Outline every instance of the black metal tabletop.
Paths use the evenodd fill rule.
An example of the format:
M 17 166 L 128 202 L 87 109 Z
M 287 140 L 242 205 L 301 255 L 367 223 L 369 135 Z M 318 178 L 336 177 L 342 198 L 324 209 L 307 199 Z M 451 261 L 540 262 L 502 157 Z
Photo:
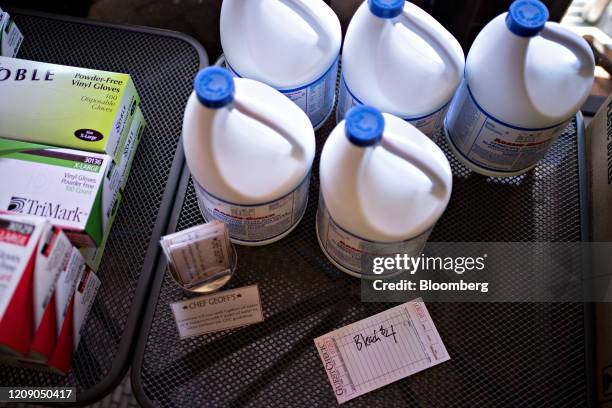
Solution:
M 142 109 L 148 125 L 138 148 L 121 206 L 118 212 L 98 275 L 102 284 L 85 327 L 72 370 L 66 377 L 0 366 L 0 386 L 36 386 L 77 387 L 77 401 L 82 404 L 95 401 L 106 395 L 122 380 L 131 361 L 134 342 L 139 332 L 144 306 L 150 294 L 150 286 L 157 261 L 159 236 L 166 228 L 184 161 L 180 139 L 183 112 L 188 97 L 192 90 L 192 81 L 199 68 L 208 64 L 207 55 L 199 43 L 185 35 L 169 31 L 92 22 L 86 20 L 10 11 L 25 37 L 19 58 L 132 74 L 142 100 Z
M 265 321 L 257 325 L 180 340 L 169 304 L 187 298 L 171 279 L 165 260 L 159 264 L 132 368 L 132 384 L 138 400 L 144 406 L 167 407 L 218 407 L 241 406 L 267 407 L 336 406 L 336 400 L 312 340 L 330 331 L 385 310 L 394 305 L 360 302 L 360 281 L 335 269 L 321 252 L 315 234 L 315 219 L 318 197 L 318 163 L 320 151 L 334 124 L 333 116 L 317 133 L 317 151 L 306 214 L 296 229 L 280 242 L 261 247 L 238 247 L 238 269 L 228 288 L 259 284 Z M 347 407 L 470 407 L 489 406 L 536 407 L 593 406 L 594 384 L 592 376 L 593 350 L 591 305 L 582 303 L 428 303 L 427 307 L 451 356 L 450 361 L 345 403 Z M 588 239 L 588 226 L 583 122 L 579 114 L 537 167 L 526 175 L 503 179 L 488 178 L 472 173 L 453 158 L 444 142 L 440 142 L 450 160 L 454 175 L 453 195 L 447 210 L 433 231 L 431 240 L 450 242 L 474 241 L 479 242 L 578 242 Z M 185 229 L 203 222 L 188 169 L 185 168 L 168 232 Z

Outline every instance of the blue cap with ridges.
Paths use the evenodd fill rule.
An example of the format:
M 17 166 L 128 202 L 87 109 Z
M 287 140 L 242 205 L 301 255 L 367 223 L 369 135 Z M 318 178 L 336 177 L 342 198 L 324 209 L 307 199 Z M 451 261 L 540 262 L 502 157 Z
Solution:
M 373 146 L 381 141 L 385 127 L 384 117 L 380 111 L 372 107 L 363 105 L 355 107 L 349 111 L 346 117 L 345 128 L 346 135 L 350 142 L 358 146 L 362 147 Z
M 394 18 L 398 16 L 402 13 L 404 6 L 406 0 L 368 0 L 369 9 L 374 15 L 380 18 L 389 19 Z
M 224 68 L 216 67 L 209 67 L 200 71 L 197 75 L 194 82 L 194 87 L 197 98 L 206 107 L 215 109 L 223 107 L 233 102 L 235 93 L 235 87 L 233 78 L 230 72 Z
M 506 24 L 509 30 L 515 34 L 522 37 L 532 37 L 537 35 L 544 27 L 549 17 L 549 13 L 547 8 L 540 0 L 517 0 L 512 3 L 508 12 L 506 19 Z

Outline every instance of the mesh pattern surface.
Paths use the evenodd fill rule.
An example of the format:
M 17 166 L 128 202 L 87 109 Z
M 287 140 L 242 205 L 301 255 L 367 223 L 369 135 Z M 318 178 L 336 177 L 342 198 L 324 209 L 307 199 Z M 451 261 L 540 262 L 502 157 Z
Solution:
M 236 330 L 220 332 L 184 340 L 179 339 L 169 304 L 186 298 L 166 271 L 144 352 L 141 370 L 142 390 L 153 405 L 161 407 L 209 406 L 322 407 L 337 405 L 312 339 L 334 329 L 383 311 L 392 304 L 360 303 L 360 281 L 335 269 L 323 255 L 318 245 L 314 228 L 318 197 L 318 154 L 314 166 L 307 212 L 299 225 L 289 236 L 274 244 L 262 247 L 238 247 L 238 270 L 228 288 L 259 284 L 265 319 L 263 323 Z M 452 359 L 448 362 L 346 403 L 346 407 L 443 407 L 511 406 L 515 407 L 564 406 L 577 407 L 586 405 L 587 393 L 584 309 L 583 304 L 465 303 L 429 303 L 428 308 Z M 574 121 L 554 145 L 544 161 L 526 175 L 507 179 L 486 178 L 472 173 L 453 158 L 444 142 L 439 142 L 450 159 L 454 175 L 454 193 L 449 207 L 435 228 L 431 239 L 437 241 L 580 241 L 580 203 L 576 127 Z M 181 230 L 203 222 L 193 187 L 190 180 L 176 229 Z M 318 153 L 334 125 L 334 116 L 317 133 Z
M 185 40 L 168 36 L 25 15 L 15 15 L 15 20 L 26 37 L 20 58 L 74 66 L 128 73 L 132 74 L 142 100 L 142 109 L 148 124 L 139 146 L 121 206 L 114 224 L 99 274 L 102 284 L 86 325 L 74 363 L 73 369 L 68 377 L 57 376 L 0 366 L 0 384 L 15 386 L 76 386 L 78 393 L 95 388 L 108 374 L 120 348 L 120 343 L 127 329 L 128 315 L 132 309 L 142 310 L 143 304 L 133 304 L 138 284 L 150 284 L 152 270 L 142 270 L 150 240 L 158 240 L 153 234 L 157 218 L 166 223 L 168 214 L 160 214 L 160 207 L 174 160 L 181 131 L 182 117 L 186 101 L 192 89 L 192 79 L 200 66 L 200 56 L 197 49 Z M 122 347 L 129 347 L 135 333 L 128 331 L 130 337 Z M 180 171 L 182 161 L 174 167 Z

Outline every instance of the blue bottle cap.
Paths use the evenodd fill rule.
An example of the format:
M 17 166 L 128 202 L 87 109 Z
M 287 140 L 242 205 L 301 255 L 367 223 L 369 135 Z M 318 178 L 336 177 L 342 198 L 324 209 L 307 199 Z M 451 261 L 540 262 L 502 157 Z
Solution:
M 206 107 L 215 109 L 223 107 L 233 102 L 235 93 L 235 87 L 233 78 L 230 72 L 224 68 L 216 67 L 209 67 L 200 71 L 197 75 L 194 82 L 194 87 L 197 98 Z
M 346 117 L 345 128 L 346 135 L 350 142 L 357 146 L 366 147 L 376 145 L 382 138 L 385 127 L 384 117 L 380 111 L 370 106 L 361 105 L 353 108 L 348 113 Z
M 395 18 L 401 14 L 404 8 L 405 0 L 368 0 L 369 9 L 374 15 L 380 18 L 389 19 Z
M 517 0 L 512 3 L 506 18 L 506 24 L 509 30 L 515 34 L 522 37 L 532 37 L 537 35 L 544 27 L 549 17 L 549 13 L 547 8 L 540 0 Z

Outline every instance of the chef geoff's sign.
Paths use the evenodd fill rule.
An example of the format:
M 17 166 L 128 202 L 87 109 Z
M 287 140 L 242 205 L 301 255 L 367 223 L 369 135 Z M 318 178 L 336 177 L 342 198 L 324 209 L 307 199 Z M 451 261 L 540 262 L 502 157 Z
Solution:
M 174 303 L 170 305 L 174 314 L 180 338 L 186 338 L 213 332 L 245 326 L 263 321 L 263 316 L 258 285 L 254 285 L 246 287 L 220 292 L 210 295 Z

